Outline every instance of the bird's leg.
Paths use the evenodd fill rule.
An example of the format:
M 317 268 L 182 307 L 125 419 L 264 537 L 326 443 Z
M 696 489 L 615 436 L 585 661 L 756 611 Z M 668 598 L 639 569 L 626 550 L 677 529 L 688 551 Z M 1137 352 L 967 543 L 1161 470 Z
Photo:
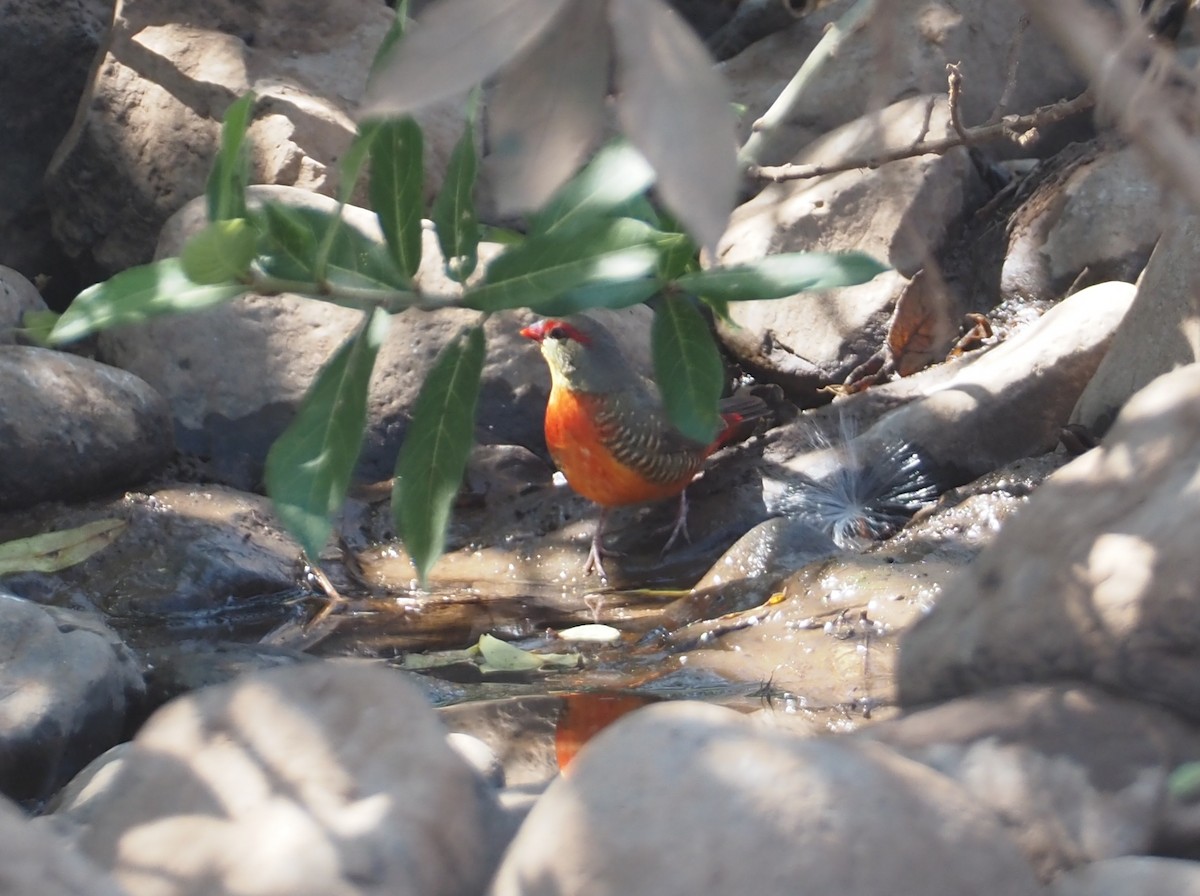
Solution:
M 687 501 L 686 488 L 680 494 L 680 501 L 676 519 L 667 541 L 660 554 L 665 555 L 681 535 L 685 542 L 691 543 L 687 527 Z
M 601 507 L 596 527 L 591 543 L 589 554 L 583 570 L 585 576 L 594 570 L 601 578 L 607 580 L 607 575 L 602 564 L 602 556 L 613 553 L 604 549 L 602 540 L 604 524 L 608 513 L 607 508 Z

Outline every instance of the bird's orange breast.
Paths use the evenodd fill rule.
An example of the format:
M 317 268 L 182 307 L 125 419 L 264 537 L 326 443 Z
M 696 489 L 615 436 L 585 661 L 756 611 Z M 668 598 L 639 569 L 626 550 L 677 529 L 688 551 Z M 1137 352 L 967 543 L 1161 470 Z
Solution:
M 679 494 L 694 477 L 695 468 L 674 482 L 658 483 L 650 481 L 635 470 L 618 461 L 606 446 L 604 436 L 596 426 L 596 407 L 606 396 L 577 392 L 557 386 L 552 389 L 545 420 L 545 435 L 548 448 L 559 469 L 575 491 L 604 506 L 615 506 L 660 500 Z M 697 469 L 704 458 L 698 456 Z

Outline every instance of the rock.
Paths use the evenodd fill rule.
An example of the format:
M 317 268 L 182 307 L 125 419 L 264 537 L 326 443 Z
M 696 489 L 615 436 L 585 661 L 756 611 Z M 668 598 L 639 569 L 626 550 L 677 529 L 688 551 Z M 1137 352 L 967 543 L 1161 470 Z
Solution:
M 1200 892 L 1200 863 L 1185 860 L 1147 856 L 1124 856 L 1090 864 L 1062 876 L 1054 881 L 1050 889 L 1050 896 L 1126 896 L 1131 893 L 1140 896 L 1198 896 Z
M 114 0 L 68 0 L 50 5 L 34 0 L 6 0 L 3 6 L 4 27 L 0 31 L 0 117 L 9 136 L 0 163 L 0 196 L 5 197 L 0 212 L 0 261 L 30 276 L 54 274 L 49 287 L 67 297 L 75 287 L 75 279 L 65 268 L 66 259 L 52 241 L 49 210 L 43 189 L 43 176 L 54 150 L 69 128 L 75 108 L 86 87 L 91 63 L 102 41 L 112 16 Z
M 904 448 L 916 453 L 921 469 L 942 488 L 963 484 L 1020 458 L 1038 455 L 1054 449 L 1076 399 L 1095 370 L 1134 294 L 1132 284 L 1110 283 L 1092 287 L 1066 299 L 1033 324 L 1003 343 L 838 401 L 772 433 L 765 453 L 764 498 L 768 512 L 799 513 L 806 509 L 812 481 L 826 479 L 843 466 L 848 455 L 865 471 L 896 469 L 901 488 L 909 475 L 904 466 L 888 461 Z M 848 440 L 850 444 L 836 449 L 819 447 L 822 428 L 841 433 L 833 444 Z
M 70 528 L 96 518 L 123 518 L 129 525 L 110 545 L 83 562 L 54 573 L 26 573 L 8 582 L 18 592 L 48 603 L 84 599 L 126 626 L 133 622 L 135 635 L 150 621 L 191 629 L 252 623 L 258 626 L 289 614 L 287 603 L 298 594 L 300 546 L 281 530 L 268 499 L 217 486 L 176 485 L 159 489 L 152 494 L 129 494 L 120 499 L 63 511 L 52 508 L 32 519 L 41 530 Z
M 802 521 L 778 516 L 761 525 L 712 568 L 690 593 L 667 607 L 662 622 L 670 631 L 661 638 L 671 663 L 694 674 L 712 673 L 729 684 L 730 690 L 759 688 L 768 707 L 785 717 L 800 710 L 842 731 L 894 708 L 897 646 L 905 630 L 933 607 L 939 595 L 992 539 L 1046 474 L 1064 461 L 1057 455 L 1017 462 L 946 495 L 893 536 L 880 542 L 841 550 L 804 534 Z
M 579 695 L 532 695 L 465 702 L 441 708 L 439 714 L 445 725 L 453 731 L 483 742 L 497 758 L 501 765 L 507 786 L 541 791 L 560 772 L 556 743 L 572 701 Z M 602 699 L 606 695 L 586 695 Z
M 0 345 L 11 345 L 16 343 L 15 329 L 21 327 L 23 315 L 29 311 L 47 311 L 47 306 L 37 288 L 19 272 L 11 268 L 0 265 Z
M 0 799 L 0 858 L 0 891 L 13 896 L 126 896 L 109 875 L 72 849 L 66 841 L 37 823 L 31 821 L 6 800 Z
M 124 765 L 126 759 L 133 750 L 132 742 L 127 740 L 110 748 L 96 757 L 81 770 L 47 802 L 42 813 L 37 817 L 37 822 L 52 829 L 58 834 L 71 841 L 92 822 L 95 812 L 104 810 L 105 798 L 113 781 Z
M 181 698 L 159 710 L 138 733 L 102 792 L 91 794 L 87 823 L 77 833 L 78 848 L 110 872 L 131 896 L 224 892 L 268 894 L 392 894 L 430 896 L 480 892 L 494 864 L 499 847 L 488 838 L 497 813 L 493 793 L 447 743 L 445 732 L 428 703 L 396 671 L 365 663 L 332 661 L 256 674 Z
M 486 527 L 486 531 L 511 533 L 515 521 L 510 516 L 515 502 L 522 496 L 535 490 L 551 488 L 553 479 L 553 470 L 547 463 L 527 448 L 512 445 L 494 444 L 476 444 L 472 449 L 464 476 L 464 497 L 481 503 L 493 513 L 495 518 L 491 526 Z
M 844 4 L 833 4 L 834 14 L 810 9 L 811 3 L 801 7 L 787 6 L 767 0 L 745 0 L 736 6 L 719 26 L 700 31 L 707 46 L 715 59 L 722 62 L 736 56 L 756 41 L 787 28 L 802 19 L 807 27 L 802 30 L 796 27 L 788 34 L 793 43 L 803 38 L 810 51 L 822 34 L 824 29 Z M 746 66 L 735 63 L 729 67 L 740 75 L 753 77 L 754 71 L 746 72 Z M 806 54 L 790 57 L 794 60 L 806 58 Z M 786 83 L 788 75 L 781 79 Z M 769 61 L 760 57 L 760 61 Z
M 946 64 L 962 63 L 963 83 L 960 107 L 966 126 L 982 125 L 1004 101 L 1003 113 L 1028 113 L 1037 107 L 1077 95 L 1087 86 L 1054 43 L 1036 27 L 1020 27 L 1021 7 L 979 0 L 897 0 L 873 11 L 865 24 L 852 29 L 835 54 L 819 63 L 783 126 L 761 139 L 756 161 L 767 166 L 786 162 L 802 147 L 840 125 L 876 109 L 917 94 L 946 93 Z M 824 20 L 820 17 L 815 27 L 803 19 L 787 30 L 761 40 L 722 66 L 732 86 L 733 101 L 746 106 L 746 134 L 810 55 Z M 820 15 L 834 19 L 853 5 L 843 1 Z M 1027 154 L 1027 148 L 998 144 L 993 148 L 1011 154 Z M 1042 152 L 1053 152 L 1059 142 L 1051 138 L 1033 147 Z M 1015 40 L 1017 47 L 1015 67 L 1009 59 Z M 915 133 L 902 141 L 901 146 L 917 138 Z
M 761 258 L 770 253 L 797 251 L 862 251 L 897 269 L 908 278 L 925 265 L 957 219 L 988 197 L 966 150 L 955 149 L 941 156 L 928 155 L 904 159 L 876 169 L 862 169 L 768 185 L 752 199 L 737 208 L 717 249 L 723 265 Z M 874 115 L 861 117 L 836 129 L 812 143 L 790 161 L 799 164 L 835 164 L 855 155 L 871 154 L 899 142 L 909 142 L 924 130 L 933 139 L 952 132 L 945 97 L 921 94 L 895 103 Z
M 739 360 L 789 389 L 803 406 L 822 403 L 815 392 L 826 384 L 842 382 L 851 371 L 873 355 L 883 344 L 892 310 L 909 277 L 929 265 L 953 225 L 987 198 L 987 193 L 965 148 L 939 156 L 927 155 L 886 165 L 771 185 L 736 210 L 718 249 L 722 265 L 744 263 L 778 252 L 864 252 L 897 269 L 865 285 L 775 300 L 731 303 L 732 324 L 719 325 L 721 338 Z M 840 128 L 807 147 L 794 161 L 804 164 L 836 163 L 846 157 L 877 152 L 884 146 L 911 141 L 924 130 L 937 137 L 950 129 L 945 99 L 917 95 Z
M 163 644 L 144 646 L 132 638 L 143 658 L 147 691 L 146 704 L 150 711 L 174 698 L 201 688 L 226 683 L 253 672 L 280 667 L 289 668 L 315 660 L 312 656 L 295 649 L 263 643 L 242 643 L 235 641 L 212 641 L 205 637 L 200 622 L 189 627 L 201 637 L 173 637 Z M 278 616 L 286 612 L 281 605 L 274 609 Z M 203 620 L 204 613 L 201 609 L 194 615 Z M 230 525 L 237 530 L 239 524 L 235 519 Z M 172 621 L 169 617 L 164 623 L 169 627 Z M 174 621 L 178 622 L 182 614 L 177 614 Z M 268 609 L 260 613 L 265 616 L 269 613 Z M 213 594 L 214 605 L 217 595 Z
M 490 595 L 542 593 L 561 609 L 581 611 L 600 580 L 582 572 L 597 522 L 598 505 L 575 493 L 560 476 L 557 485 L 532 483 L 518 495 L 497 494 L 500 504 L 473 493 L 460 494 L 447 544 L 448 548 L 430 571 L 429 582 L 436 588 L 486 581 Z M 664 555 L 663 548 L 680 507 L 677 499 L 614 508 L 605 521 L 605 545 L 625 555 L 605 560 L 610 584 L 633 587 L 648 584 L 690 586 L 740 537 L 764 519 L 760 464 L 762 445 L 756 440 L 724 449 L 709 459 L 705 472 L 688 487 L 688 527 L 691 541 L 675 545 Z M 388 544 L 367 549 L 359 558 L 371 582 L 384 589 L 416 587 L 411 561 L 400 544 Z
M 1155 708 L 1074 685 L 1011 687 L 959 699 L 864 728 L 857 736 L 877 741 L 954 779 L 982 806 L 995 813 L 1045 881 L 1084 863 L 1151 851 L 1165 822 L 1161 811 L 1168 794 L 1168 777 L 1179 764 L 1200 757 L 1200 736 L 1176 718 Z
M 461 732 L 450 732 L 447 736 L 447 742 L 474 771 L 481 779 L 491 786 L 498 789 L 505 786 L 504 768 L 499 758 L 483 740 Z
M 155 386 L 170 401 L 180 450 L 207 460 L 213 478 L 243 489 L 258 488 L 267 449 L 287 425 L 320 368 L 362 321 L 360 311 L 284 293 L 270 297 L 250 295 L 199 313 L 157 318 L 142 325 L 107 331 L 100 336 L 100 355 L 109 362 L 137 373 Z M 390 477 L 423 377 L 450 337 L 479 320 L 477 311 L 449 308 L 436 311 L 410 310 L 395 316 L 376 363 L 368 405 L 368 423 L 359 470 L 360 477 L 377 480 Z M 543 448 L 542 421 L 550 377 L 535 346 L 518 333 L 533 318 L 527 311 L 493 314 L 486 325 L 489 347 L 476 419 L 479 441 Z M 595 312 L 631 349 L 632 362 L 649 371 L 649 308 Z M 185 207 L 164 229 L 158 256 L 178 255 L 186 238 L 203 226 L 204 204 L 199 200 Z M 423 290 L 441 295 L 455 288 L 442 272 L 442 258 L 433 232 L 426 230 L 422 266 L 416 278 Z M 253 187 L 250 202 L 273 201 L 332 212 L 337 203 L 325 196 L 289 188 Z M 382 240 L 375 213 L 350 206 L 344 213 L 349 224 L 373 239 Z M 498 250 L 486 245 L 480 250 L 485 261 Z
M 1200 718 L 1200 666 L 1193 660 L 1200 648 L 1200 615 L 1196 613 L 1197 551 L 1188 535 L 1199 523 L 1200 506 L 1193 499 L 1200 462 L 1200 366 L 1190 365 L 1156 379 L 1128 402 L 1102 447 L 1080 457 L 1049 478 L 954 587 L 943 594 L 934 610 L 909 631 L 900 648 L 899 693 L 904 705 L 922 704 L 1009 683 L 1068 680 L 1086 681 L 1168 707 L 1191 718 Z
M 1137 147 L 1098 142 L 1064 149 L 1061 164 L 1047 163 L 1054 173 L 1044 177 L 1008 223 L 1010 235 L 1001 274 L 1000 295 L 1036 299 L 1061 297 L 1067 290 L 1108 280 L 1135 281 L 1149 258 L 1162 226 L 1162 211 L 1169 197 L 1166 190 L 1147 168 Z
M 768 730 L 728 709 L 679 701 L 641 709 L 605 730 L 581 753 L 566 776 L 555 781 L 532 810 L 506 854 L 488 893 L 498 896 L 528 892 L 531 881 L 542 891 L 590 896 L 637 893 L 700 895 L 740 891 L 764 894 L 807 892 L 867 896 L 880 893 L 1031 894 L 1041 892 L 1027 864 L 997 822 L 947 779 L 880 746 L 842 738 L 803 738 Z
M 47 798 L 103 750 L 121 740 L 132 715 L 139 707 L 145 689 L 135 658 L 115 634 L 96 617 L 58 607 L 42 607 L 0 590 L 0 692 L 6 695 L 0 715 L 0 790 L 13 799 L 31 804 Z
M 1129 397 L 1156 377 L 1177 367 L 1200 360 L 1200 335 L 1186 323 L 1194 319 L 1200 309 L 1194 285 L 1200 277 L 1200 258 L 1195 250 L 1200 237 L 1200 218 L 1183 215 L 1171 222 L 1154 251 L 1139 283 L 1135 300 L 1113 339 L 1113 343 L 1071 414 L 1071 422 L 1083 425 L 1097 435 L 1103 435 Z
M 5 447 L 4 463 L 0 466 L 0 509 L 15 509 L 48 500 L 83 497 L 111 491 L 142 481 L 165 463 L 172 451 L 168 408 L 160 395 L 139 378 L 127 372 L 69 354 L 32 347 L 0 345 L 0 441 Z
M 731 323 L 718 323 L 719 339 L 738 361 L 767 382 L 778 383 L 800 407 L 813 407 L 827 401 L 826 387 L 844 383 L 855 370 L 876 353 L 885 342 L 893 307 L 909 281 L 895 272 L 887 272 L 864 284 L 796 296 L 786 299 L 730 303 Z
M 247 138 L 253 163 L 251 182 L 290 184 L 334 195 L 339 185 L 340 162 L 356 131 L 351 115 L 363 92 L 370 64 L 394 14 L 376 0 L 337 0 L 330 2 L 209 3 L 200 10 L 181 0 L 130 0 L 120 5 L 110 40 L 80 107 L 81 112 L 60 147 L 46 177 L 56 236 L 69 255 L 91 264 L 105 276 L 149 260 L 161 224 L 186 202 L 203 193 L 217 144 L 221 119 L 230 103 L 249 89 L 258 96 Z M 446 105 L 420 115 L 425 122 L 430 170 L 442 169 L 464 118 L 457 104 L 453 112 L 457 132 L 448 133 Z
M 704 612 L 697 615 L 704 618 L 732 611 L 735 607 L 727 603 L 732 590 L 742 590 L 750 582 L 773 589 L 779 577 L 810 562 L 837 552 L 837 546 L 828 533 L 814 526 L 808 520 L 775 516 L 758 523 L 734 543 L 694 586 L 691 595 L 683 599 L 687 606 L 677 617 L 683 623 L 698 616 L 692 613 L 697 595 L 712 592 L 720 602 L 720 610 L 715 613 Z M 759 603 L 768 596 L 768 592 L 753 603 Z
M 608 572 L 622 582 L 671 581 L 692 585 L 727 549 L 771 514 L 798 518 L 812 524 L 814 482 L 836 497 L 848 467 L 859 471 L 851 476 L 871 483 L 877 498 L 899 522 L 942 489 L 963 484 L 1021 458 L 1043 454 L 1056 446 L 1063 424 L 1132 297 L 1132 284 L 1108 284 L 1077 294 L 1008 342 L 836 402 L 827 412 L 808 412 L 793 422 L 711 460 L 708 472 L 688 490 L 695 545 L 671 553 L 666 566 L 646 531 L 671 519 L 670 501 L 657 506 L 647 519 L 642 508 L 623 509 L 610 520 L 610 544 L 632 555 L 609 565 Z M 432 573 L 436 582 L 487 581 L 504 590 L 524 583 L 565 586 L 583 598 L 594 581 L 578 573 L 595 523 L 594 508 L 564 491 L 555 495 L 536 489 L 511 501 L 512 534 L 491 547 L 479 538 L 480 527 L 465 522 L 466 546 L 443 557 Z M 743 560 L 731 555 L 716 590 L 721 609 L 697 614 L 706 617 L 759 604 L 770 581 L 764 574 L 787 564 L 787 553 L 798 550 L 797 565 L 829 550 L 828 539 L 809 527 L 780 535 L 778 523 L 769 523 L 743 547 Z M 378 583 L 407 588 L 413 576 L 408 559 L 391 548 L 363 560 Z M 836 434 L 826 437 L 820 430 L 830 423 Z

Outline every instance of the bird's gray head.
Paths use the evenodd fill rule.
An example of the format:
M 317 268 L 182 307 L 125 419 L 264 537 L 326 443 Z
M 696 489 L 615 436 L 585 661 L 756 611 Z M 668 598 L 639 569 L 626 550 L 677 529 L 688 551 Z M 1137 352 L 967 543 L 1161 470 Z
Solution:
M 555 384 L 577 391 L 588 392 L 604 392 L 641 387 L 641 378 L 633 370 L 612 333 L 596 321 L 581 314 L 568 317 L 544 319 L 521 330 L 521 335 L 538 342 L 549 366 Z

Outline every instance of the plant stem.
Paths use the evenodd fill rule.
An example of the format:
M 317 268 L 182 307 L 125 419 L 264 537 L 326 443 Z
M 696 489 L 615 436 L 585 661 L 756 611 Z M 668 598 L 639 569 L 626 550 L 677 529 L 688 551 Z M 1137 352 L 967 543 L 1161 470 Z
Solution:
M 844 40 L 862 24 L 874 10 L 876 0 L 857 0 L 827 31 L 770 108 L 755 122 L 753 132 L 738 154 L 739 167 L 743 170 L 759 166 L 777 135 L 779 127 L 792 115 L 806 88 L 827 60 L 836 54 Z
M 436 295 L 415 291 L 386 288 L 358 287 L 308 281 L 295 281 L 272 277 L 254 268 L 248 280 L 248 287 L 257 294 L 276 295 L 283 293 L 292 293 L 320 300 L 333 301 L 339 304 L 366 309 L 380 307 L 392 314 L 411 308 L 427 311 L 453 307 L 465 307 L 461 295 Z

